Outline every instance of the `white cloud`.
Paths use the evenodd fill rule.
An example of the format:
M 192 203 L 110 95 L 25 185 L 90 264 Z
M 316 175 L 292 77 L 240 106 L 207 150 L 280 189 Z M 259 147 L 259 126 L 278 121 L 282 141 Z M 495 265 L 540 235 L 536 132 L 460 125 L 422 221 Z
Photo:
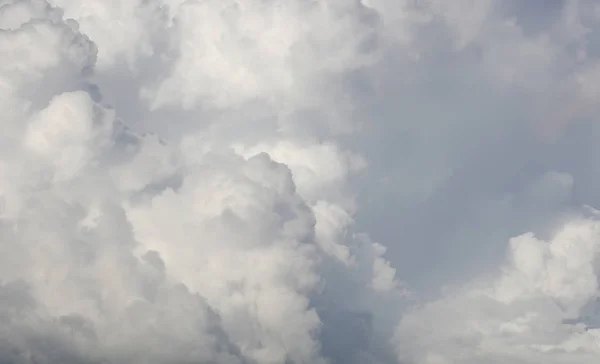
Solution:
M 160 253 L 173 277 L 204 297 L 221 317 L 225 330 L 246 356 L 262 362 L 274 363 L 285 361 L 286 355 L 299 362 L 311 362 L 318 348 L 310 334 L 319 327 L 319 318 L 308 307 L 308 298 L 304 295 L 314 287 L 318 279 L 314 271 L 314 250 L 310 244 L 314 238 L 314 219 L 310 210 L 296 193 L 288 170 L 283 166 L 273 162 L 264 154 L 245 161 L 239 157 L 217 156 L 196 167 L 190 166 L 181 186 L 175 191 L 168 189 L 157 196 L 128 208 L 126 212 L 137 240 L 145 243 L 143 247 Z M 172 220 L 173 214 L 180 217 Z
M 598 206 L 600 174 L 594 159 L 599 134 L 595 118 L 600 47 L 594 37 L 600 14 L 593 1 L 549 2 L 545 8 L 514 1 L 300 1 L 243 0 L 201 1 L 0 0 L 0 321 L 0 361 L 20 363 L 154 363 L 193 362 L 261 364 L 290 363 L 591 363 L 598 354 L 597 276 L 598 224 L 595 210 L 585 215 L 583 205 Z M 455 287 L 438 293 L 448 283 Z
M 139 0 L 117 1 L 95 1 L 49 0 L 48 2 L 53 6 L 63 10 L 65 18 L 75 20 L 83 33 L 87 35 L 98 47 L 98 68 L 103 69 L 112 66 L 119 62 L 125 62 L 133 66 L 138 58 L 151 55 L 156 51 L 153 39 L 159 31 L 164 31 L 166 19 L 161 1 L 145 1 Z M 44 2 L 44 0 L 31 0 L 37 3 Z
M 173 24 L 167 28 L 167 65 L 153 82 L 141 89 L 141 93 L 153 109 L 180 107 L 184 109 L 206 108 L 229 109 L 256 102 L 265 108 L 275 108 L 275 115 L 286 115 L 300 108 L 306 109 L 320 107 L 340 85 L 323 83 L 323 79 L 357 69 L 372 62 L 376 57 L 377 37 L 374 21 L 367 8 L 357 2 L 285 2 L 244 0 L 240 1 L 192 1 L 169 4 L 173 17 Z
M 348 175 L 362 166 L 361 159 L 331 143 L 320 146 L 281 140 L 271 154 L 284 162 L 289 162 L 294 172 L 263 152 L 277 134 L 258 135 L 243 147 L 254 152 L 242 155 L 226 150 L 239 144 L 239 137 L 207 133 L 200 125 L 180 143 L 176 140 L 165 143 L 153 135 L 135 135 L 119 118 L 121 111 L 100 103 L 102 98 L 86 77 L 101 78 L 124 60 L 135 73 L 138 59 L 152 56 L 145 44 L 159 41 L 142 32 L 147 13 L 136 3 L 81 3 L 28 1 L 2 5 L 2 74 L 7 146 L 3 148 L 2 219 L 2 292 L 7 300 L 0 313 L 10 322 L 3 330 L 2 358 L 16 362 L 159 362 L 278 363 L 289 361 L 300 363 L 324 362 L 318 335 L 323 324 L 311 301 L 327 278 L 320 275 L 321 247 L 328 235 L 316 231 L 316 205 L 329 199 L 344 217 L 352 214 L 353 198 L 348 185 L 330 197 L 328 192 L 347 184 Z M 250 73 L 264 88 L 241 89 L 231 78 L 221 89 L 245 103 L 249 97 L 270 98 L 269 93 L 280 91 L 279 79 L 268 72 L 279 62 L 283 74 L 294 75 L 294 67 L 277 60 L 278 47 L 268 59 Z M 334 8 L 349 13 L 331 37 L 350 40 L 357 15 L 350 8 L 328 5 L 310 10 L 311 19 L 325 21 Z M 339 43 L 339 53 L 316 70 L 341 72 L 358 66 L 354 43 Z M 198 22 L 183 23 L 187 7 L 211 14 L 217 4 L 183 4 L 173 24 L 183 24 L 176 37 L 203 37 L 207 27 L 192 33 Z M 218 90 L 193 87 L 176 97 L 216 103 L 225 108 L 233 106 Z M 249 33 L 260 45 L 254 58 L 258 61 L 265 47 L 274 47 L 262 32 L 263 13 L 239 14 L 258 29 Z M 214 78 L 214 68 L 190 62 L 183 71 Z M 244 64 L 225 51 L 222 61 L 234 62 L 223 77 Z M 201 144 L 193 144 L 195 134 L 209 143 L 200 154 Z M 306 154 L 304 161 L 289 153 L 290 147 Z M 294 95 L 287 103 L 295 107 L 304 103 Z M 145 81 L 149 87 L 159 80 L 157 75 Z M 172 77 L 181 77 L 176 60 Z M 300 34 L 282 39 L 287 42 L 304 37 Z M 126 34 L 118 43 L 114 32 Z M 273 21 L 286 20 L 274 14 Z M 53 350 L 44 345 L 50 339 Z
M 568 222 L 548 241 L 542 241 L 529 233 L 511 239 L 508 260 L 499 276 L 450 291 L 438 299 L 406 313 L 398 327 L 396 338 L 400 357 L 415 363 L 459 363 L 495 362 L 534 363 L 542 361 L 549 363 L 563 363 L 570 362 L 593 363 L 598 354 L 598 329 L 581 324 L 565 323 L 566 319 L 578 319 L 582 309 L 587 303 L 593 303 L 598 296 L 597 270 L 599 225 L 597 220 L 582 217 Z

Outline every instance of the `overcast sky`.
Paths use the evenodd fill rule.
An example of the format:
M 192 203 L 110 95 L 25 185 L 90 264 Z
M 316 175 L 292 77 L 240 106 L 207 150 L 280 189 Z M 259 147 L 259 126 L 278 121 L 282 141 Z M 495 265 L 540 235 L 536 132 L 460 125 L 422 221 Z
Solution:
M 595 364 L 600 356 L 600 189 L 600 127 L 597 116 L 600 109 L 600 5 L 593 1 L 403 0 L 0 0 L 0 363 L 419 364 Z

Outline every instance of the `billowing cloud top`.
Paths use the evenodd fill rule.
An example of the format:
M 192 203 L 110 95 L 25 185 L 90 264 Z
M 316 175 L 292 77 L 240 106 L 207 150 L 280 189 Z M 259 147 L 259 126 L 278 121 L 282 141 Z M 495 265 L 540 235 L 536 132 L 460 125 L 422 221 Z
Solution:
M 600 356 L 600 211 L 600 170 L 595 159 L 600 133 L 596 117 L 600 104 L 600 6 L 595 1 L 343 0 L 0 0 L 0 363 L 82 363 L 355 364 L 597 363 Z

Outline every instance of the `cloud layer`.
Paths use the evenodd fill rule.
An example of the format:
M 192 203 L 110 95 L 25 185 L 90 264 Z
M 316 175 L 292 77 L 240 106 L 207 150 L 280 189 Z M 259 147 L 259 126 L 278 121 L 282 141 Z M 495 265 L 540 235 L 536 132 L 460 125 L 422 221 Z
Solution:
M 0 247 L 0 363 L 224 363 L 256 364 L 299 363 L 465 364 L 476 363 L 594 363 L 600 354 L 599 271 L 600 230 L 597 152 L 600 53 L 595 34 L 600 25 L 600 8 L 592 1 L 549 1 L 542 6 L 516 1 L 261 0 L 213 1 L 0 0 Z

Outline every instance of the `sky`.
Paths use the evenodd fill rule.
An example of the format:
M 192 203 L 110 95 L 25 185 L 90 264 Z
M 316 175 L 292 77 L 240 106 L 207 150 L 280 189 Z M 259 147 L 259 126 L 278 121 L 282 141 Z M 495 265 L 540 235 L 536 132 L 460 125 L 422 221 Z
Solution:
M 600 37 L 600 5 L 596 1 L 440 0 L 0 0 L 0 363 L 29 364 L 205 363 L 218 364 L 595 364 L 600 354 L 600 169 L 595 157 L 600 151 Z

